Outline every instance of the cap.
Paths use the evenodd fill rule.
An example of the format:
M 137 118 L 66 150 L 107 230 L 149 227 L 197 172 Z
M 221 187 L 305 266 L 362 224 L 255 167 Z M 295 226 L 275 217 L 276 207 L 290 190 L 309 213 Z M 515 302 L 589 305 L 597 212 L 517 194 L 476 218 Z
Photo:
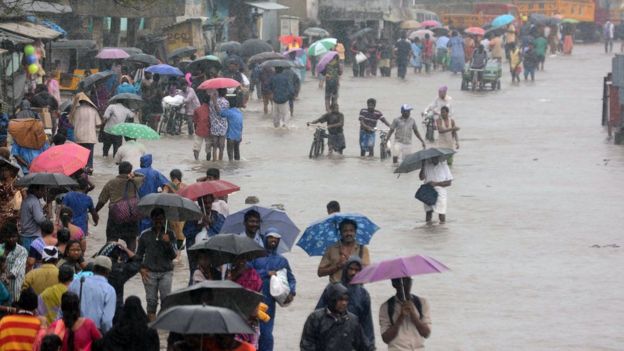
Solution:
M 45 246 L 42 251 L 41 256 L 42 254 L 42 260 L 43 262 L 47 262 L 53 260 L 57 260 L 58 258 L 58 249 L 54 246 Z
M 106 269 L 110 271 L 112 268 L 112 262 L 110 258 L 105 256 L 103 256 L 99 255 L 101 256 L 97 256 L 94 261 L 94 266 L 98 266 Z
M 409 111 L 413 110 L 413 107 L 412 106 L 407 104 L 403 104 L 401 107 L 401 112 Z
M 265 237 L 274 237 L 280 239 L 281 239 L 281 235 L 279 233 L 272 231 L 271 231 L 267 233 L 266 232 Z

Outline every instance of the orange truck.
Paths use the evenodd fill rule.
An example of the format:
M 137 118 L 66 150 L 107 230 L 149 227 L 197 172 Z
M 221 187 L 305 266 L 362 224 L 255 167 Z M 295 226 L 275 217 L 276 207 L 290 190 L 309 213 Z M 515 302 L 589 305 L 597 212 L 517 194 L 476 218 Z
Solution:
M 517 25 L 521 23 L 518 8 L 514 4 L 502 3 L 493 3 L 483 2 L 473 4 L 468 7 L 464 6 L 460 7 L 438 7 L 436 11 L 444 23 L 455 29 L 464 29 L 470 27 L 481 27 L 490 23 L 495 18 L 504 14 L 510 14 L 517 18 Z
M 533 13 L 539 13 L 547 16 L 560 15 L 564 18 L 574 19 L 580 22 L 594 22 L 595 18 L 595 0 L 540 0 L 536 1 L 532 0 L 514 0 L 512 4 L 516 5 L 520 14 L 528 16 Z

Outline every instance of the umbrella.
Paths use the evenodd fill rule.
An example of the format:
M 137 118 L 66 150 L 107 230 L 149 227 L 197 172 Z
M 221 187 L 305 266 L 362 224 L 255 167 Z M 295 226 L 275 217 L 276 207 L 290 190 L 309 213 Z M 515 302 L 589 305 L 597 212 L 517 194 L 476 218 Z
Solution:
M 163 75 L 184 76 L 184 73 L 179 69 L 175 67 L 165 64 L 160 64 L 156 65 L 152 65 L 145 69 L 145 72 L 149 72 L 155 74 Z
M 282 55 L 287 56 L 291 54 L 291 53 L 295 53 L 297 55 L 295 56 L 300 56 L 305 52 L 304 49 L 300 48 L 293 48 L 289 50 L 282 53 Z
M 159 134 L 150 127 L 146 125 L 135 123 L 120 123 L 111 128 L 107 132 L 114 135 L 122 136 L 135 139 L 156 140 L 160 138 Z
M 447 36 L 449 33 L 449 29 L 444 27 L 434 27 L 429 29 L 437 36 Z
M 182 60 L 178 62 L 176 66 L 178 68 L 182 71 L 185 72 L 192 61 L 188 60 Z
M 129 57 L 128 53 L 123 50 L 119 48 L 103 48 L 95 57 L 95 58 L 102 59 L 125 59 Z
M 114 103 L 119 102 L 124 100 L 129 101 L 129 100 L 139 102 L 143 102 L 143 101 L 142 97 L 136 94 L 130 93 L 119 93 L 121 94 L 114 95 L 109 101 L 109 103 Z
M 141 53 L 142 54 L 137 54 L 131 55 L 125 60 L 129 61 L 141 63 L 148 65 L 155 65 L 159 64 L 159 61 L 155 56 Z
M 230 88 L 235 88 L 241 85 L 239 82 L 233 79 L 229 78 L 215 78 L 204 81 L 198 87 L 198 89 L 203 90 L 213 89 Z
M 260 215 L 261 221 L 260 233 L 265 233 L 268 228 L 275 228 L 281 236 L 279 252 L 285 252 L 291 250 L 300 231 L 292 220 L 288 216 L 285 212 L 276 209 L 257 206 L 252 206 L 245 209 L 229 215 L 225 220 L 221 230 L 222 233 L 241 233 L 245 231 L 244 220 L 244 216 L 248 211 L 253 210 L 257 211 Z
M 195 183 L 188 186 L 181 190 L 178 194 L 189 199 L 194 201 L 204 196 L 208 195 L 212 195 L 215 197 L 220 197 L 225 196 L 232 193 L 241 190 L 238 186 L 229 182 L 222 180 L 214 180 L 208 181 Z
M 426 27 L 424 28 L 431 27 L 437 27 L 441 26 L 441 23 L 439 21 L 433 20 L 427 20 L 420 23 L 421 27 Z
M 402 22 L 401 21 L 400 28 L 403 29 L 417 29 L 421 27 L 421 24 L 418 22 L 414 20 L 407 20 Z
M 509 14 L 505 14 L 497 17 L 491 23 L 493 27 L 500 27 L 505 26 L 511 23 L 515 20 L 514 16 Z
M 529 15 L 529 21 L 535 24 L 545 24 L 549 21 L 550 17 L 540 13 L 533 13 Z
M 214 281 L 205 281 L 170 293 L 163 302 L 161 308 L 161 313 L 174 306 L 203 304 L 230 309 L 246 317 L 252 315 L 255 311 L 259 303 L 263 301 L 263 295 L 244 288 L 240 285 L 230 280 L 218 280 Z
M 17 180 L 15 183 L 16 186 L 23 187 L 31 185 L 41 185 L 49 187 L 53 187 L 76 186 L 77 182 L 73 179 L 63 174 L 59 173 L 29 173 L 29 174 Z
M 351 39 L 358 38 L 367 34 L 373 31 L 373 29 L 368 27 L 366 28 L 361 29 L 354 33 L 349 36 Z
M 182 334 L 254 334 L 254 330 L 248 326 L 241 316 L 229 309 L 220 307 L 201 305 L 188 305 L 184 306 L 176 306 L 172 307 L 160 314 L 156 320 L 150 324 L 151 328 L 169 331 Z
M 235 41 L 230 41 L 222 43 L 221 43 L 217 45 L 217 49 L 215 51 L 219 52 L 223 52 L 240 53 L 241 49 L 241 45 L 239 42 Z
M 319 72 L 323 72 L 323 71 L 328 63 L 335 58 L 338 54 L 337 52 L 333 51 L 332 51 L 322 56 L 317 65 L 316 71 Z
M 190 247 L 188 251 L 205 252 L 211 257 L 209 259 L 212 264 L 217 266 L 228 263 L 232 263 L 238 258 L 242 258 L 246 260 L 252 260 L 259 257 L 266 256 L 266 250 L 252 239 L 243 234 L 217 234 L 204 241 L 199 242 Z
M 378 262 L 365 267 L 353 277 L 350 283 L 355 284 L 369 283 L 383 280 L 387 280 L 413 276 L 432 273 L 441 273 L 450 269 L 440 262 L 430 257 L 421 255 L 415 255 L 415 256 L 395 258 Z
M 565 18 L 561 20 L 561 23 L 576 24 L 580 23 L 578 22 L 580 21 L 575 19 L 569 18 Z
M 177 194 L 163 193 L 153 193 L 145 196 L 139 201 L 138 206 L 139 211 L 145 216 L 149 216 L 152 210 L 156 208 L 162 208 L 165 212 L 165 216 L 167 220 L 180 221 L 197 220 L 202 217 L 202 212 L 198 205 L 194 202 Z
M 79 84 L 80 89 L 84 90 L 88 90 L 88 88 L 100 81 L 107 79 L 114 75 L 115 73 L 111 71 L 102 71 L 97 73 L 89 75 L 89 76 L 84 78 Z
M 265 42 L 259 39 L 249 39 L 242 43 L 241 49 L 241 53 L 243 57 L 250 57 L 260 53 L 273 51 L 272 46 Z
M 176 49 L 169 54 L 167 58 L 170 60 L 177 57 L 186 57 L 194 54 L 197 50 L 197 49 L 191 46 L 187 46 L 180 48 Z
M 86 166 L 90 154 L 90 150 L 74 143 L 67 143 L 65 144 L 51 147 L 36 157 L 32 162 L 29 168 L 30 172 L 37 173 L 45 172 L 50 173 L 60 173 L 69 176 Z
M 199 58 L 191 62 L 187 67 L 189 70 L 202 69 L 206 69 L 212 66 L 217 68 L 217 70 L 220 70 L 222 65 L 221 64 L 221 60 L 216 56 L 212 55 L 208 55 Z
M 435 35 L 431 30 L 425 29 L 422 29 L 411 32 L 409 35 L 409 39 L 412 40 L 416 38 L 417 37 L 421 39 L 422 40 L 424 39 L 426 34 L 429 34 L 430 37 L 434 37 Z
M 270 60 L 266 61 L 261 64 L 261 67 L 272 67 L 274 68 L 279 67 L 286 68 L 295 67 L 295 63 L 289 60 L 283 59 L 276 59 L 274 60 Z
M 488 29 L 487 29 L 484 34 L 485 37 L 499 36 L 503 34 L 504 34 L 505 28 L 506 27 L 492 27 Z
M 418 151 L 407 156 L 395 170 L 394 173 L 407 173 L 419 169 L 422 165 L 422 161 L 433 158 L 442 156 L 446 156 L 454 154 L 455 152 L 454 150 L 445 148 L 430 148 Z
M 479 27 L 470 27 L 464 30 L 465 33 L 479 36 L 483 36 L 485 34 L 485 30 L 483 28 Z
M 303 40 L 300 36 L 294 35 L 290 34 L 292 35 L 283 35 L 279 37 L 279 40 L 282 45 L 287 46 L 295 46 L 299 47 L 303 44 Z
M 280 59 L 284 59 L 285 58 L 283 54 L 272 52 L 264 52 L 255 55 L 249 58 L 248 63 L 250 65 L 261 63 L 268 60 Z
M 8 165 L 8 166 L 12 168 L 17 172 L 19 172 L 21 168 L 20 167 L 20 166 L 13 162 L 1 156 L 0 157 L 0 166 Z
M 312 43 L 308 49 L 308 55 L 313 56 L 319 56 L 328 52 L 337 45 L 337 38 L 325 38 Z
M 341 237 L 339 231 L 339 225 L 343 220 L 348 219 L 354 220 L 357 224 L 356 241 L 363 246 L 369 243 L 373 235 L 379 228 L 378 226 L 365 216 L 357 213 L 335 213 L 323 219 L 310 224 L 297 243 L 309 256 L 320 256 L 324 254 L 326 248 L 339 241 Z
M 326 30 L 322 28 L 318 27 L 310 27 L 306 29 L 305 29 L 303 33 L 304 35 L 312 37 L 326 37 L 330 36 L 330 33 Z

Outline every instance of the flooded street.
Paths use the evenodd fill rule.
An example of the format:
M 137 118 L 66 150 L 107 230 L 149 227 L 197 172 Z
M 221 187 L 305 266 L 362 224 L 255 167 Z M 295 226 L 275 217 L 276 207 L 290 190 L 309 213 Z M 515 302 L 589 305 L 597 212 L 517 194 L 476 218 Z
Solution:
M 231 213 L 243 208 L 246 196 L 257 195 L 262 205 L 281 204 L 302 230 L 311 222 L 326 215 L 325 204 L 331 200 L 339 200 L 343 211 L 364 213 L 381 227 L 369 245 L 372 261 L 404 255 L 427 254 L 450 266 L 450 273 L 414 277 L 413 292 L 428 299 L 431 308 L 432 334 L 426 343 L 428 350 L 617 350 L 624 344 L 620 326 L 624 323 L 623 280 L 619 274 L 624 262 L 623 245 L 619 223 L 624 205 L 621 188 L 624 184 L 624 153 L 622 147 L 605 142 L 606 134 L 600 126 L 602 78 L 610 69 L 611 57 L 604 54 L 601 45 L 577 46 L 572 57 L 547 58 L 545 72 L 537 72 L 535 82 L 511 86 L 506 64 L 501 91 L 460 92 L 460 78 L 448 72 L 414 76 L 410 71 L 406 83 L 393 78 L 354 79 L 349 66 L 345 70 L 339 102 L 345 117 L 346 150 L 344 158 L 307 159 L 314 129 L 304 125 L 324 112 L 323 93 L 309 75 L 295 106 L 295 115 L 290 130 L 274 130 L 270 116 L 263 116 L 261 103 L 253 99 L 246 112 L 240 163 L 194 161 L 189 138 L 185 136 L 144 143 L 154 156 L 154 167 L 167 175 L 172 168 L 181 168 L 186 184 L 203 175 L 207 167 L 220 167 L 222 178 L 241 186 L 241 191 L 229 197 Z M 448 85 L 461 140 L 452 170 L 455 179 L 449 189 L 448 224 L 425 227 L 423 207 L 413 196 L 420 183 L 417 172 L 395 177 L 390 161 L 360 159 L 358 141 L 358 111 L 366 105 L 367 98 L 377 98 L 378 107 L 390 121 L 400 115 L 400 104 L 413 104 L 421 133 L 420 112 L 435 98 L 440 85 Z M 303 325 L 328 281 L 315 275 L 321 257 L 309 257 L 297 246 L 287 256 L 298 280 L 297 295 L 291 307 L 278 309 L 275 328 L 276 350 L 297 350 Z M 381 350 L 387 349 L 379 337 L 378 307 L 395 292 L 388 281 L 366 285 L 371 294 L 377 346 Z M 101 144 L 96 146 L 95 168 L 96 198 L 104 183 L 118 173 L 114 162 L 102 158 Z M 88 242 L 90 255 L 104 242 L 107 210 L 102 210 L 100 223 Z M 188 279 L 185 254 L 176 268 L 174 289 L 183 287 Z M 144 290 L 138 275 L 126 286 L 126 295 L 135 294 L 144 299 Z

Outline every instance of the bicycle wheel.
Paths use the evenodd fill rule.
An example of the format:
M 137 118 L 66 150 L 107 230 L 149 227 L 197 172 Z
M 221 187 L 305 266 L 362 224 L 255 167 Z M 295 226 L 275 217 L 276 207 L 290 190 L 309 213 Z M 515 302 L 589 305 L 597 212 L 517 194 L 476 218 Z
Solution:
M 383 160 L 386 158 L 386 148 L 385 143 L 383 137 L 380 141 L 380 159 Z
M 314 152 L 316 148 L 316 139 L 314 139 L 311 145 L 310 151 L 309 154 L 309 158 L 313 158 L 315 157 Z
M 320 148 L 319 155 L 321 155 L 325 152 L 324 151 L 325 144 L 323 139 L 321 139 L 319 145 L 320 143 Z
M 163 133 L 163 129 L 166 128 L 167 123 L 169 118 L 168 113 L 163 113 L 161 116 L 158 127 L 158 133 L 161 134 Z
M 435 141 L 434 140 L 434 131 L 433 126 L 430 121 L 427 125 L 426 135 L 426 139 L 431 142 Z

